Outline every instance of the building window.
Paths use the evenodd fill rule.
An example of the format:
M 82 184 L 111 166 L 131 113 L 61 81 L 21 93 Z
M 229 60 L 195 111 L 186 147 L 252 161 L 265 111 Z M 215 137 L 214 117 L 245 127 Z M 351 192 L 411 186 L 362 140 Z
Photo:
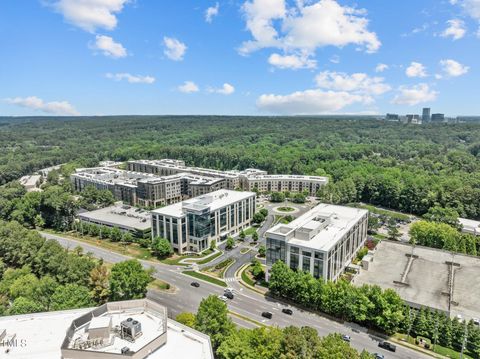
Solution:
M 280 260 L 284 262 L 286 262 L 286 250 L 285 242 L 278 240 L 267 238 L 266 243 L 266 261 L 269 266 L 273 265 L 276 261 Z
M 319 278 L 323 277 L 323 260 L 319 260 L 315 259 L 314 262 L 314 272 L 313 274 L 315 278 Z
M 194 237 L 200 238 L 208 236 L 210 233 L 210 228 L 211 226 L 210 221 L 210 217 L 208 213 L 200 215 L 197 215 L 190 213 L 188 215 L 189 230 L 189 234 Z
M 291 252 L 290 255 L 290 267 L 292 270 L 296 270 L 298 269 L 299 261 L 299 255 Z
M 234 205 L 233 205 L 231 206 L 230 207 L 230 227 L 234 227 L 235 225 L 235 214 Z
M 227 215 L 226 208 L 222 208 L 220 211 L 220 228 L 222 228 L 226 226 L 227 222 Z
M 310 272 L 310 264 L 311 258 L 309 257 L 303 256 L 302 259 L 302 267 L 303 271 L 308 272 Z
M 174 244 L 178 245 L 178 230 L 177 219 L 173 218 L 175 219 L 172 219 L 172 240 Z

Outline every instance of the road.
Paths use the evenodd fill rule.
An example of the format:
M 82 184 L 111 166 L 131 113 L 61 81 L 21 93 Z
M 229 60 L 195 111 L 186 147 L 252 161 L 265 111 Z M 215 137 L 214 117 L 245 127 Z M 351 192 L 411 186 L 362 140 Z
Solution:
M 289 306 L 244 288 L 240 288 L 236 294 L 234 300 L 228 302 L 229 310 L 267 325 L 277 325 L 282 328 L 290 325 L 301 326 L 309 326 L 315 328 L 321 336 L 336 332 L 350 335 L 352 339 L 351 345 L 359 350 L 365 349 L 370 352 L 376 352 L 383 353 L 386 358 L 404 358 L 408 359 L 427 358 L 432 357 L 397 345 L 397 352 L 393 353 L 388 352 L 378 347 L 378 339 L 364 332 L 355 332 L 348 326 L 325 318 L 315 314 L 298 309 L 294 307 L 290 307 L 294 312 L 293 316 L 282 314 L 281 309 Z M 148 297 L 166 306 L 173 315 L 186 311 L 196 312 L 201 299 L 211 294 L 222 294 L 222 288 L 207 282 L 200 281 L 201 285 L 198 289 L 189 285 L 194 279 L 181 273 L 184 268 L 177 266 L 171 266 L 160 263 L 145 261 L 140 261 L 145 268 L 153 267 L 157 270 L 154 276 L 167 282 L 176 287 L 176 291 L 172 293 L 156 291 L 149 292 Z M 130 258 L 126 256 L 75 240 L 47 233 L 41 233 L 45 238 L 57 240 L 64 248 L 73 248 L 79 245 L 86 251 L 99 258 L 103 258 L 107 262 L 116 263 Z M 260 316 L 263 311 L 269 311 L 273 313 L 273 318 L 268 320 Z M 234 318 L 236 323 L 246 327 L 253 326 L 250 322 Z

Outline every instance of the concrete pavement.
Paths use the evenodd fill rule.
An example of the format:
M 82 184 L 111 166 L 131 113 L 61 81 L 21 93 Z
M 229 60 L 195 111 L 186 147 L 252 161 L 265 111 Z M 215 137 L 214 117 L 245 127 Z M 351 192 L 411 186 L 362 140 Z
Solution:
M 377 346 L 379 340 L 365 333 L 357 333 L 347 326 L 312 313 L 293 307 L 246 289 L 239 288 L 233 301 L 228 301 L 229 310 L 268 325 L 277 325 L 283 328 L 290 325 L 301 326 L 310 326 L 316 329 L 321 336 L 336 332 L 350 335 L 352 339 L 351 345 L 359 350 L 365 349 L 370 352 L 378 352 L 384 354 L 386 358 L 405 358 L 409 359 L 424 358 L 430 358 L 430 356 L 397 345 L 397 353 L 387 352 Z M 156 269 L 155 277 L 170 283 L 177 288 L 174 294 L 156 291 L 151 291 L 148 295 L 152 298 L 167 306 L 172 313 L 178 313 L 184 311 L 196 312 L 201 299 L 211 294 L 222 294 L 223 288 L 207 282 L 199 281 L 201 284 L 199 288 L 192 287 L 190 283 L 196 280 L 181 273 L 185 268 L 178 266 L 171 266 L 156 262 L 140 261 L 145 268 L 152 267 Z M 132 258 L 100 248 L 83 242 L 60 236 L 47 233 L 41 233 L 45 238 L 57 240 L 62 246 L 72 249 L 76 246 L 80 246 L 98 258 L 102 258 L 107 262 L 115 263 Z M 269 311 L 273 313 L 273 317 L 270 321 L 261 316 L 262 311 Z M 281 313 L 283 307 L 290 307 L 295 313 L 291 316 Z M 242 326 L 251 327 L 252 323 L 234 318 L 235 322 L 242 321 Z

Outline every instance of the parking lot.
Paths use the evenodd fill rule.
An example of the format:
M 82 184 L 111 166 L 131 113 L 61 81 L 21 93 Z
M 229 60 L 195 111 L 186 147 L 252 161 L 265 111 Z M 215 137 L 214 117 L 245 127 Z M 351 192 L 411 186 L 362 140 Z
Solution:
M 388 241 L 383 241 L 378 245 L 368 270 L 362 269 L 354 279 L 354 284 L 359 286 L 365 284 L 376 284 L 383 288 L 393 288 L 405 300 L 415 306 L 425 306 L 446 312 L 450 312 L 451 316 L 459 315 L 467 319 L 480 317 L 480 310 L 478 299 L 480 295 L 480 282 L 478 278 L 480 271 L 480 258 L 470 256 L 455 254 L 445 251 Z

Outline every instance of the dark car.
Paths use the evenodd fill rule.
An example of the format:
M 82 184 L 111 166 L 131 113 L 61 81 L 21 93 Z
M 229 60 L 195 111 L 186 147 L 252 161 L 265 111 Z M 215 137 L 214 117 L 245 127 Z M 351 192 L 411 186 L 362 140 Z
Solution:
M 261 315 L 266 318 L 269 319 L 271 319 L 273 315 L 272 314 L 271 312 L 262 312 L 262 313 Z
M 282 310 L 282 311 L 284 314 L 291 315 L 293 314 L 293 311 L 291 309 L 285 308 L 283 309 Z
M 231 300 L 235 299 L 234 298 L 234 295 L 230 292 L 225 292 L 224 295 L 226 297 Z
M 375 353 L 373 355 L 375 359 L 385 359 L 384 355 L 383 354 Z
M 380 341 L 382 342 L 379 342 L 378 346 L 384 349 L 394 352 L 396 351 L 396 346 L 393 344 L 389 342 L 385 341 Z
M 198 282 L 192 282 L 191 285 L 192 286 L 197 288 L 201 286 L 200 285 Z

